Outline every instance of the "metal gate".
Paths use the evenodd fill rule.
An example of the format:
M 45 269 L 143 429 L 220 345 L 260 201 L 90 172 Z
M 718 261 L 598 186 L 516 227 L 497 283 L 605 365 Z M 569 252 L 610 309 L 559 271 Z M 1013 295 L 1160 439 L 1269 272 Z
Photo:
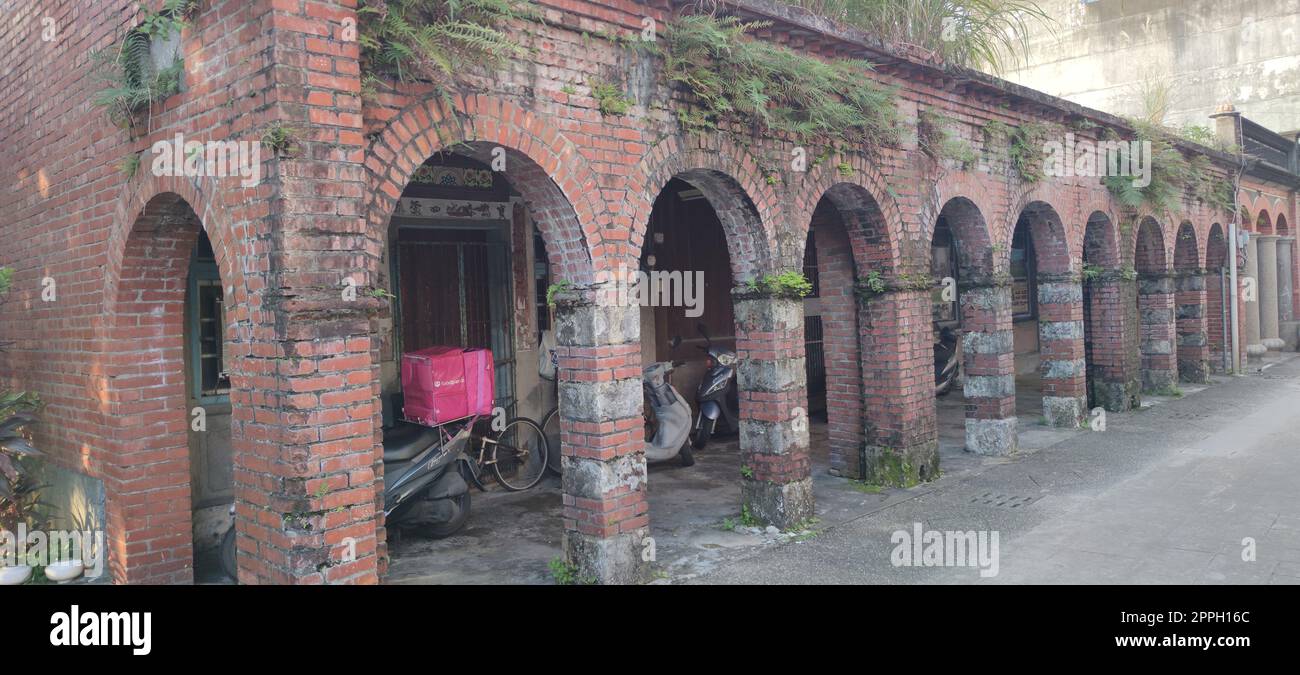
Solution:
M 495 370 L 496 404 L 506 409 L 507 416 L 515 416 L 515 356 L 511 308 L 513 303 L 509 244 L 503 241 L 419 241 L 403 240 L 398 236 L 395 272 L 400 290 L 397 305 L 398 347 L 401 352 L 412 351 L 435 345 L 488 348 L 492 350 Z M 483 239 L 495 233 L 470 230 L 465 232 L 465 239 Z M 456 236 L 454 231 L 445 234 Z

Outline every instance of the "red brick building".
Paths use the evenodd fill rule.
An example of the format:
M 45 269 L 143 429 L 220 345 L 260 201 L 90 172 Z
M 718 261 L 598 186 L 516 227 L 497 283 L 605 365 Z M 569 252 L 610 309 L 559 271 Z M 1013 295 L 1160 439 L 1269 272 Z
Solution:
M 530 415 L 551 406 L 549 387 L 536 378 L 540 334 L 551 330 L 558 344 L 566 542 L 568 560 L 605 583 L 635 581 L 645 574 L 639 550 L 649 528 L 639 370 L 643 360 L 676 358 L 663 346 L 680 319 L 599 302 L 603 273 L 643 265 L 648 251 L 672 265 L 727 270 L 707 291 L 729 310 L 739 368 L 743 499 L 752 515 L 784 528 L 811 517 L 805 320 L 810 302 L 754 291 L 749 281 L 810 266 L 818 277 L 817 312 L 833 473 L 904 485 L 939 474 L 931 347 L 935 319 L 962 329 L 967 450 L 991 454 L 1015 451 L 1017 364 L 1032 353 L 1048 424 L 1077 427 L 1093 405 L 1122 410 L 1147 391 L 1231 368 L 1221 278 L 1233 219 L 1251 233 L 1242 273 L 1259 283 L 1240 305 L 1240 355 L 1295 341 L 1296 151 L 1229 113 L 1216 120 L 1220 136 L 1258 156 L 1240 174 L 1237 212 L 1221 211 L 1185 193 L 1176 212 L 1126 209 L 1094 176 L 1022 180 L 984 131 L 990 124 L 1052 123 L 1095 142 L 1106 128 L 1131 138 L 1128 122 L 895 47 L 767 0 L 721 2 L 727 11 L 773 22 L 756 35 L 816 56 L 867 58 L 877 67 L 863 76 L 896 88 L 902 140 L 872 152 L 842 149 L 798 171 L 786 160 L 797 149 L 778 135 L 684 133 L 675 112 L 690 102 L 658 76 L 660 60 L 609 35 L 639 35 L 692 5 L 675 0 L 539 0 L 545 20 L 511 27 L 531 52 L 489 77 L 469 75 L 464 90 L 444 100 L 428 86 L 387 83 L 375 100 L 363 99 L 355 0 L 203 0 L 181 38 L 183 90 L 150 108 L 143 133 L 119 129 L 92 100 L 100 89 L 87 54 L 115 42 L 140 16 L 128 0 L 46 0 L 6 7 L 0 40 L 5 49 L 0 115 L 4 152 L 0 264 L 14 269 L 14 288 L 0 330 L 14 345 L 0 359 L 4 385 L 37 391 L 46 403 L 36 441 L 51 454 L 67 495 L 101 492 L 113 577 L 120 582 L 189 582 L 199 513 L 234 498 L 242 583 L 375 583 L 383 574 L 381 397 L 396 390 L 396 355 L 419 344 L 456 340 L 493 346 L 499 360 L 498 391 Z M 179 134 L 198 141 L 241 140 L 265 146 L 255 185 L 234 176 L 159 176 L 147 169 L 151 146 Z M 942 115 L 981 159 L 968 165 L 927 154 L 918 146 L 918 121 L 926 111 Z M 709 246 L 673 246 L 673 222 L 660 223 L 665 193 L 699 211 Z M 1242 166 L 1238 156 L 1179 141 L 1178 152 L 1206 158 L 1206 175 L 1231 184 Z M 589 86 L 598 78 L 615 81 L 632 103 L 623 114 L 602 114 Z M 568 282 L 551 317 L 539 296 L 556 280 Z M 959 296 L 942 307 L 933 277 L 952 277 Z M 292 148 L 261 144 L 274 129 L 292 129 Z M 146 164 L 133 173 L 119 169 L 125 158 L 144 155 Z M 196 409 L 208 430 L 195 437 Z

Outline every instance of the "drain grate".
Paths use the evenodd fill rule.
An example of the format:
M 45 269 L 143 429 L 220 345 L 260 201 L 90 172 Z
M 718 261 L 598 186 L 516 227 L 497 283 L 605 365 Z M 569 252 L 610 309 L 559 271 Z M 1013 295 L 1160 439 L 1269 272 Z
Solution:
M 1010 495 L 1000 493 L 988 492 L 981 495 L 976 496 L 971 499 L 971 503 L 1001 508 L 1016 509 L 1027 506 L 1037 501 L 1038 497 Z

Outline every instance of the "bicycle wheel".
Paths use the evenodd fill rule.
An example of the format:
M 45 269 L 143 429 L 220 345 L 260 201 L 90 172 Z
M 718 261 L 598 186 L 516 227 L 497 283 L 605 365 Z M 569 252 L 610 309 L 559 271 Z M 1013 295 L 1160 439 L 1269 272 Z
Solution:
M 560 422 L 557 407 L 550 410 L 544 418 L 541 426 L 548 445 L 547 468 L 556 475 L 562 475 L 562 464 L 560 448 Z
M 494 453 L 493 469 L 499 482 L 508 490 L 517 491 L 529 489 L 538 483 L 547 468 L 548 446 L 542 427 L 529 418 L 520 417 L 508 421 L 503 430 L 492 438 Z

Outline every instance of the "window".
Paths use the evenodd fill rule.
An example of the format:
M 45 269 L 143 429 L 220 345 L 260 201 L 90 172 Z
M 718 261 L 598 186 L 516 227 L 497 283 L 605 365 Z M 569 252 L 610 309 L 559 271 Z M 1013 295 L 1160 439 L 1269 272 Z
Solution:
M 187 299 L 188 328 L 186 350 L 190 373 L 191 397 L 205 403 L 224 402 L 228 397 L 230 385 L 223 363 L 224 325 L 223 289 L 211 245 L 206 235 L 202 233 L 191 262 Z
M 1010 260 L 1010 274 L 1012 278 L 1012 308 L 1014 320 L 1022 320 L 1036 317 L 1036 283 L 1035 272 L 1036 262 L 1029 224 L 1021 220 L 1014 232 Z

